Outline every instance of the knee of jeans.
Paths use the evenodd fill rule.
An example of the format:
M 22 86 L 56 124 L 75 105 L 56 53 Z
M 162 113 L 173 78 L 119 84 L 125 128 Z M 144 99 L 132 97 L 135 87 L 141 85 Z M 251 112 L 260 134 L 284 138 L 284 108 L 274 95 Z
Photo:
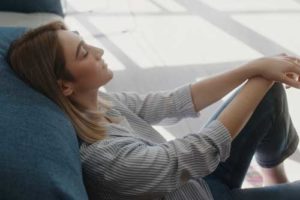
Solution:
M 279 82 L 275 82 L 271 88 L 270 90 L 274 92 L 281 93 L 281 94 L 284 93 L 285 95 L 285 89 L 283 84 Z
M 270 89 L 267 93 L 267 94 L 272 96 L 273 98 L 277 98 L 281 99 L 284 96 L 286 96 L 286 92 L 282 83 L 276 82 Z
M 282 83 L 280 83 L 276 82 L 270 89 L 265 96 L 263 100 L 268 99 L 268 102 L 273 104 L 274 108 L 274 112 L 275 111 L 281 112 L 286 100 L 286 92 Z

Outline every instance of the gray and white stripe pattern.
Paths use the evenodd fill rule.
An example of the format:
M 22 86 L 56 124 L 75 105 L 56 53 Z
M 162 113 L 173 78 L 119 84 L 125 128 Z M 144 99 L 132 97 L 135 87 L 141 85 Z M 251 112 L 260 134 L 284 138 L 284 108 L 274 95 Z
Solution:
M 230 154 L 231 138 L 228 131 L 220 121 L 215 120 L 206 127 L 196 133 L 192 133 L 184 137 L 167 142 L 151 125 L 162 125 L 175 123 L 186 117 L 198 117 L 199 113 L 195 112 L 194 106 L 192 101 L 190 84 L 175 89 L 171 91 L 161 91 L 142 95 L 130 92 L 114 93 L 107 93 L 99 92 L 101 98 L 108 99 L 114 104 L 113 108 L 109 110 L 108 115 L 113 116 L 122 116 L 123 120 L 118 124 L 111 124 L 107 126 L 107 137 L 103 140 L 90 144 L 83 143 L 80 148 L 84 178 L 86 186 L 90 199 L 119 199 L 123 200 L 144 199 L 155 199 L 178 200 L 186 199 L 190 200 L 197 199 L 203 199 L 208 200 L 213 199 L 208 186 L 202 178 L 214 171 L 220 161 L 225 161 Z M 198 181 L 193 180 L 197 177 Z

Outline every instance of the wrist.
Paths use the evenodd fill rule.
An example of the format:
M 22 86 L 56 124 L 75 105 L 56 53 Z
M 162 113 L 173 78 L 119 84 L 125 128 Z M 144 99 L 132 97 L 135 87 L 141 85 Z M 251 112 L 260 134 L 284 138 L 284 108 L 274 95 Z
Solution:
M 244 76 L 245 74 L 245 78 L 248 79 L 255 77 L 260 75 L 260 73 L 258 69 L 259 68 L 255 68 L 250 65 L 248 63 L 243 65 L 240 68 L 241 71 L 242 69 Z
M 254 83 L 261 87 L 268 88 L 272 87 L 272 86 L 275 82 L 276 81 L 269 80 L 263 77 L 259 76 L 256 76 L 251 78 L 247 81 L 250 82 L 256 82 Z
M 249 79 L 250 78 L 257 76 L 263 76 L 264 72 L 263 68 L 262 66 L 266 65 L 264 64 L 264 60 L 263 58 L 259 58 L 254 60 L 253 60 L 249 62 L 248 62 L 242 66 L 243 70 L 245 70 L 245 74 L 246 72 Z

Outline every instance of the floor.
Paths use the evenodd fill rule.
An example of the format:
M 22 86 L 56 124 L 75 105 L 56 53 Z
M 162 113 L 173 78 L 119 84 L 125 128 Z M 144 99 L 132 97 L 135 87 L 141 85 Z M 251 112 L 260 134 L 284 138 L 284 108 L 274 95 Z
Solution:
M 136 91 L 142 93 L 151 91 L 172 89 L 181 85 L 200 80 L 229 69 L 235 68 L 252 59 L 264 56 L 278 54 L 284 52 L 291 55 L 296 55 L 300 50 L 300 42 L 298 38 L 300 34 L 300 0 L 186 0 L 72 0 L 62 0 L 66 15 L 65 20 L 70 29 L 79 31 L 83 38 L 88 42 L 105 49 L 104 58 L 114 73 L 114 79 L 103 88 L 104 91 Z M 202 111 L 202 116 L 197 119 L 190 119 L 184 120 L 174 126 L 168 127 L 155 127 L 166 139 L 170 140 L 198 130 L 226 97 Z M 287 90 L 290 113 L 297 130 L 300 130 L 300 107 L 298 103 L 300 96 L 299 90 L 292 88 Z M 300 180 L 300 154 L 299 150 L 284 163 L 290 181 Z M 253 172 L 249 173 L 243 187 L 251 187 L 260 185 L 259 174 L 255 160 L 252 164 Z

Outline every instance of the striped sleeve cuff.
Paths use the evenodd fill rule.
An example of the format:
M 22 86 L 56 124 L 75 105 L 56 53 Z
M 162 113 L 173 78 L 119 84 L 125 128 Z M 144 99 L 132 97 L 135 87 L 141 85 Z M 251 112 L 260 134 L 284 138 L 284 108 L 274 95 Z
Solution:
M 182 114 L 183 116 L 190 117 L 198 117 L 200 116 L 200 112 L 196 112 L 195 107 L 192 100 L 191 89 L 191 84 L 189 84 L 176 88 L 173 94 L 173 101 L 174 101 L 177 112 Z
M 230 155 L 230 152 L 232 139 L 228 130 L 219 120 L 213 120 L 209 125 L 204 128 L 204 129 L 208 129 L 208 131 L 204 131 L 207 135 L 209 137 L 215 142 L 215 144 L 219 150 L 220 159 L 222 162 L 226 160 Z

